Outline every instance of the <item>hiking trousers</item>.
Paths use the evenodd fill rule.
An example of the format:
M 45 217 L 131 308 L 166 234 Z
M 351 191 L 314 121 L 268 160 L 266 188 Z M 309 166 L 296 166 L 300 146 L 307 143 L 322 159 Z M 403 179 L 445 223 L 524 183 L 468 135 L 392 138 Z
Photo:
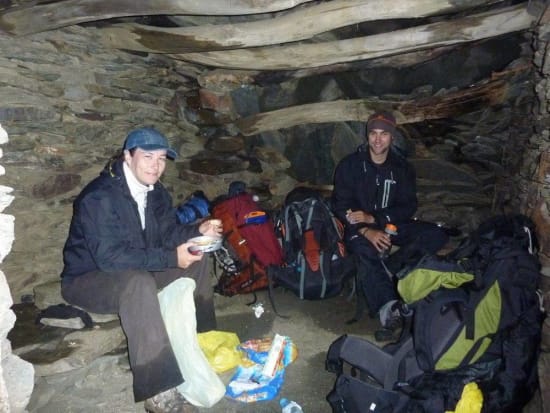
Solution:
M 398 299 L 395 283 L 382 264 L 377 250 L 365 237 L 358 235 L 347 240 L 346 244 L 351 254 L 355 255 L 357 266 L 357 291 L 363 293 L 371 316 L 375 316 L 383 305 L 392 300 Z M 421 221 L 413 221 L 398 225 L 398 235 L 392 237 L 392 244 L 402 247 L 414 245 L 418 251 L 427 254 L 434 254 L 448 242 L 448 236 L 445 230 L 432 223 Z
M 62 278 L 62 296 L 69 303 L 80 307 L 87 311 L 100 314 L 119 314 L 122 328 L 127 338 L 129 361 L 133 376 L 134 397 L 136 402 L 144 400 L 180 384 L 184 381 L 169 340 L 161 314 L 157 291 L 183 276 L 196 280 L 196 288 L 194 293 L 198 332 L 216 329 L 216 322 L 213 299 L 213 288 L 210 281 L 209 260 L 205 255 L 202 260 L 185 269 L 171 268 L 164 271 L 152 272 L 141 270 L 129 270 L 108 272 L 94 271 L 75 277 Z

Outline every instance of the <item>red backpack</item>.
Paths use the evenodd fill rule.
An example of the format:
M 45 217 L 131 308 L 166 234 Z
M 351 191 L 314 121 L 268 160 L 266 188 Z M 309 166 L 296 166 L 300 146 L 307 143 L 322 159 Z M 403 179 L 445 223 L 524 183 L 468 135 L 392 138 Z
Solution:
M 223 245 L 221 249 L 215 252 L 215 258 L 223 271 L 214 290 L 222 295 L 231 296 L 238 294 L 248 293 L 269 287 L 267 272 L 268 265 L 281 265 L 283 261 L 283 253 L 279 242 L 275 234 L 273 223 L 271 219 L 259 206 L 250 193 L 242 192 L 236 195 L 216 201 L 212 209 L 213 218 L 221 219 L 223 224 Z

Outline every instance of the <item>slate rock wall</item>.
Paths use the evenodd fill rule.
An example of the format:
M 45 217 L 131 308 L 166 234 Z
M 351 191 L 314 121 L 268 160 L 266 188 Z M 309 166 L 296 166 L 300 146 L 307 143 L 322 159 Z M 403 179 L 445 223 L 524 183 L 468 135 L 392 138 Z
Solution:
M 182 157 L 168 167 L 164 181 L 178 203 L 198 188 L 211 197 L 224 193 L 232 179 L 244 180 L 259 191 L 269 205 L 276 206 L 295 183 L 305 181 L 322 186 L 330 186 L 331 170 L 337 161 L 361 142 L 361 125 L 350 123 L 317 126 L 307 125 L 245 138 L 229 123 L 239 112 L 251 114 L 263 107 L 274 108 L 298 101 L 295 95 L 301 93 L 297 82 L 258 89 L 247 74 L 201 71 L 161 56 L 133 54 L 105 49 L 97 40 L 93 27 L 73 27 L 16 39 L 0 35 L 0 121 L 11 137 L 3 146 L 2 164 L 7 169 L 1 184 L 13 189 L 11 203 L 5 203 L 6 212 L 15 217 L 15 236 L 11 251 L 1 265 L 15 303 L 32 294 L 34 287 L 58 279 L 62 266 L 61 252 L 68 228 L 73 199 L 87 182 L 95 177 L 132 128 L 152 124 L 166 134 Z M 533 95 L 534 81 L 528 74 L 519 85 L 515 100 L 496 108 L 484 108 L 452 120 L 414 125 L 407 129 L 404 140 L 412 142 L 411 158 L 419 172 L 420 217 L 442 222 L 468 230 L 489 214 L 503 210 L 528 212 L 538 223 L 542 248 L 543 273 L 550 277 L 549 205 L 550 194 L 549 95 L 548 22 L 543 18 L 543 26 L 533 45 L 539 72 L 536 85 L 538 102 Z M 315 95 L 335 99 L 346 94 L 337 82 L 325 82 Z M 531 64 L 532 56 L 524 55 L 502 69 L 508 70 Z M 546 352 L 541 361 L 541 378 L 549 372 Z M 546 325 L 544 350 L 550 349 L 550 334 Z M 313 152 L 320 154 L 314 163 L 304 158 Z M 412 93 L 434 92 L 421 85 Z M 550 402 L 547 388 L 543 393 L 546 403 Z M 315 144 L 319 136 L 323 144 Z
M 238 171 L 224 175 L 196 173 L 189 169 L 190 157 L 203 149 L 209 139 L 197 133 L 198 128 L 187 121 L 183 102 L 197 74 L 192 68 L 179 66 L 167 57 L 127 53 L 103 48 L 94 35 L 95 28 L 74 27 L 15 39 L 0 34 L 0 97 L 0 121 L 12 138 L 4 147 L 3 163 L 8 171 L 2 181 L 13 188 L 14 200 L 8 211 L 15 216 L 15 239 L 11 253 L 3 265 L 15 302 L 19 302 L 22 296 L 32 295 L 34 286 L 59 278 L 62 267 L 62 248 L 67 234 L 74 198 L 87 182 L 96 176 L 114 153 L 120 148 L 126 135 L 131 129 L 152 124 L 165 134 L 180 154 L 179 159 L 168 166 L 163 182 L 174 193 L 174 202 L 181 202 L 195 190 L 202 189 L 210 198 L 227 191 L 228 183 L 238 177 L 249 182 L 258 181 L 257 174 Z
M 11 344 L 7 338 L 9 331 L 13 328 L 16 318 L 15 314 L 11 309 L 13 302 L 9 286 L 3 271 L 0 268 L 0 412 L 11 413 L 23 412 L 29 401 L 34 385 L 34 368 L 32 364 L 13 354 Z M 12 188 L 0 184 L 0 265 L 10 252 L 14 238 L 14 215 L 5 214 L 4 210 L 13 202 Z M 8 142 L 8 135 L 0 124 L 0 159 L 3 155 L 2 147 Z M 5 169 L 0 164 L 0 176 L 5 175 Z

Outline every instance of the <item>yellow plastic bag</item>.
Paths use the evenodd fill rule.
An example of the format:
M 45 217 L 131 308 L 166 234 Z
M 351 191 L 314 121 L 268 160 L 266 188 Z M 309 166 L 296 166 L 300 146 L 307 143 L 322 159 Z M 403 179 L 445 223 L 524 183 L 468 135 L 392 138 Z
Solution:
M 222 373 L 236 367 L 238 365 L 242 362 L 243 354 L 237 348 L 240 343 L 238 336 L 234 333 L 214 330 L 198 334 L 198 338 L 199 344 L 209 363 L 216 373 Z
M 483 402 L 483 395 L 477 384 L 474 382 L 470 382 L 464 386 L 461 397 L 457 404 L 454 412 L 445 412 L 448 413 L 480 413 L 482 408 Z

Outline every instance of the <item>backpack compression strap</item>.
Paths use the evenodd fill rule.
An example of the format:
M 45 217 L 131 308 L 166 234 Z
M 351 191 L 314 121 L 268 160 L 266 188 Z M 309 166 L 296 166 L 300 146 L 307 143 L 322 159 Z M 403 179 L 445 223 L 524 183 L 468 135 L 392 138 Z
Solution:
M 285 207 L 285 227 L 290 229 L 290 219 L 294 219 L 298 233 L 294 235 L 293 239 L 299 239 L 303 237 L 304 232 L 310 229 L 313 216 L 314 208 L 317 202 L 317 199 L 311 199 L 310 204 L 305 222 L 296 209 L 291 203 L 286 209 Z M 300 299 L 304 299 L 305 289 L 305 284 L 306 260 L 301 248 L 297 255 L 297 262 L 300 272 L 300 289 L 299 293 Z M 326 291 L 327 283 L 323 261 L 323 251 L 320 251 L 320 272 L 323 279 L 321 290 L 320 298 L 324 298 Z M 291 231 L 287 230 L 285 234 L 285 241 L 291 245 L 295 244 L 291 240 Z M 290 211 L 292 211 L 292 217 L 290 217 Z

